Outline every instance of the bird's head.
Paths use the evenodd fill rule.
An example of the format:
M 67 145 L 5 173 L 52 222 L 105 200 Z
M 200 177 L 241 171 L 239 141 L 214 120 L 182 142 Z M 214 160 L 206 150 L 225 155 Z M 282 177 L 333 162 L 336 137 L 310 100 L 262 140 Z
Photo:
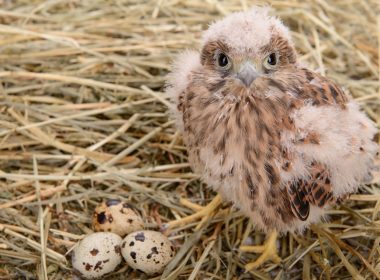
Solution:
M 234 13 L 221 20 L 214 23 L 203 33 L 203 45 L 201 55 L 201 64 L 216 76 L 228 83 L 230 86 L 237 87 L 241 89 L 251 89 L 258 85 L 260 80 L 271 78 L 278 72 L 296 63 L 296 54 L 288 30 L 277 17 L 268 15 L 268 8 L 260 8 L 256 7 L 246 12 L 242 12 Z

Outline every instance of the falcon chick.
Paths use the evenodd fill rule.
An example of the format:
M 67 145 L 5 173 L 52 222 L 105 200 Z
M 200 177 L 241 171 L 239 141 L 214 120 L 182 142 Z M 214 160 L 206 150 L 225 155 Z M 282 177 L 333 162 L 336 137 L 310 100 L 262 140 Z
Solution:
M 252 220 L 255 225 L 264 231 L 273 233 L 262 250 L 264 256 L 248 268 L 254 268 L 269 258 L 278 261 L 278 256 L 273 252 L 276 232 L 301 231 L 311 223 L 318 222 L 328 207 L 343 200 L 347 195 L 356 191 L 360 184 L 368 180 L 378 148 L 373 139 L 377 131 L 374 125 L 349 95 L 331 80 L 304 67 L 297 61 L 297 56 L 288 30 L 278 18 L 269 15 L 267 8 L 254 8 L 246 12 L 234 13 L 214 23 L 203 34 L 202 48 L 200 52 L 186 51 L 178 57 L 169 78 L 167 91 L 173 103 L 173 110 L 188 150 L 190 163 L 194 171 L 202 175 L 205 182 L 221 195 L 223 199 L 230 201 Z

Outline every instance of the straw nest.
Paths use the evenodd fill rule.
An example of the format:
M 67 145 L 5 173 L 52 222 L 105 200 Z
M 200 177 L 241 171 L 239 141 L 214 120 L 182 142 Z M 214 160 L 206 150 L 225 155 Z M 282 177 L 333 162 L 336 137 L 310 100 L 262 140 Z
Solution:
M 179 202 L 182 196 L 196 203 L 206 204 L 214 195 L 191 171 L 187 162 L 186 150 L 167 113 L 168 100 L 163 91 L 165 75 L 175 54 L 187 48 L 197 48 L 201 31 L 213 20 L 231 12 L 247 8 L 259 2 L 198 0 L 184 1 L 90 1 L 68 0 L 54 1 L 2 0 L 0 8 L 0 189 L 0 279 L 71 279 L 72 275 L 68 252 L 79 239 L 91 231 L 91 216 L 96 205 L 106 198 L 123 198 L 135 205 L 145 215 L 147 227 L 158 230 L 163 223 L 193 213 Z M 170 232 L 170 238 L 178 248 L 177 256 L 158 279 L 228 279 L 380 279 L 380 178 L 375 176 L 374 183 L 364 186 L 359 194 L 354 195 L 343 205 L 330 211 L 330 220 L 314 226 L 303 235 L 287 235 L 280 238 L 282 265 L 268 263 L 256 271 L 244 272 L 243 265 L 257 257 L 253 253 L 242 253 L 238 249 L 242 242 L 261 243 L 265 236 L 254 229 L 250 221 L 228 205 L 224 205 L 224 214 L 213 218 L 198 231 L 194 230 L 196 223 Z M 380 91 L 379 72 L 380 8 L 377 0 L 299 1 L 272 1 L 275 11 L 291 28 L 302 62 L 333 78 L 346 87 L 374 121 L 380 124 Z M 147 279 L 143 274 L 136 273 L 124 266 L 119 268 L 109 279 Z

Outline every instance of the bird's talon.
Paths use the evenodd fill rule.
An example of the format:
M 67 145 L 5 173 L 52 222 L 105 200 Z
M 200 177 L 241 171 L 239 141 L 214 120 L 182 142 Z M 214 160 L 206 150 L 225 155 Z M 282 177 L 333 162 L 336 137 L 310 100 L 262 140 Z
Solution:
M 204 206 L 199 205 L 192 202 L 186 199 L 182 198 L 181 197 L 180 202 L 181 204 L 186 207 L 196 212 L 199 211 L 203 210 L 204 208 Z
M 277 234 L 276 232 L 272 232 L 269 237 L 265 242 L 264 245 L 256 246 L 241 246 L 239 250 L 247 252 L 261 253 L 261 254 L 257 260 L 253 262 L 246 264 L 245 269 L 248 271 L 252 270 L 260 266 L 266 262 L 266 261 L 270 260 L 277 264 L 281 262 L 281 258 L 278 256 L 277 251 L 276 244 Z
M 200 209 L 195 213 L 191 215 L 177 220 L 171 221 L 166 224 L 166 228 L 168 229 L 172 229 L 178 227 L 186 225 L 200 219 L 201 220 L 199 224 L 197 225 L 197 229 L 199 229 L 207 220 L 208 219 L 214 215 L 214 211 L 218 208 L 221 203 L 221 197 L 218 193 L 214 198 L 208 205 L 204 206 L 205 207 L 201 206 L 194 207 L 195 204 L 194 204 L 190 202 L 185 202 L 185 204 L 190 205 L 192 205 L 192 208 L 196 208 Z M 182 202 L 185 200 L 181 200 Z

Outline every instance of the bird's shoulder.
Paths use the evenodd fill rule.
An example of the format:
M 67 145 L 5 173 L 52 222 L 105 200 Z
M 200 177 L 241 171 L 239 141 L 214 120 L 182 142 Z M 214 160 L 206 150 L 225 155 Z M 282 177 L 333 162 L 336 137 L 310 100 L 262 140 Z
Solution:
M 178 106 L 180 106 L 184 93 L 187 89 L 192 79 L 191 77 L 192 73 L 201 67 L 200 60 L 200 56 L 199 52 L 195 51 L 185 51 L 176 57 L 176 59 L 173 63 L 171 71 L 167 77 L 166 92 L 169 96 L 178 110 Z
M 335 81 L 328 77 L 319 74 L 306 68 L 296 68 L 292 75 L 296 78 L 289 78 L 290 88 L 292 92 L 297 99 L 302 100 L 309 101 L 312 105 L 317 106 L 329 105 L 338 106 L 344 108 L 349 100 L 349 96 L 342 87 L 338 85 Z

